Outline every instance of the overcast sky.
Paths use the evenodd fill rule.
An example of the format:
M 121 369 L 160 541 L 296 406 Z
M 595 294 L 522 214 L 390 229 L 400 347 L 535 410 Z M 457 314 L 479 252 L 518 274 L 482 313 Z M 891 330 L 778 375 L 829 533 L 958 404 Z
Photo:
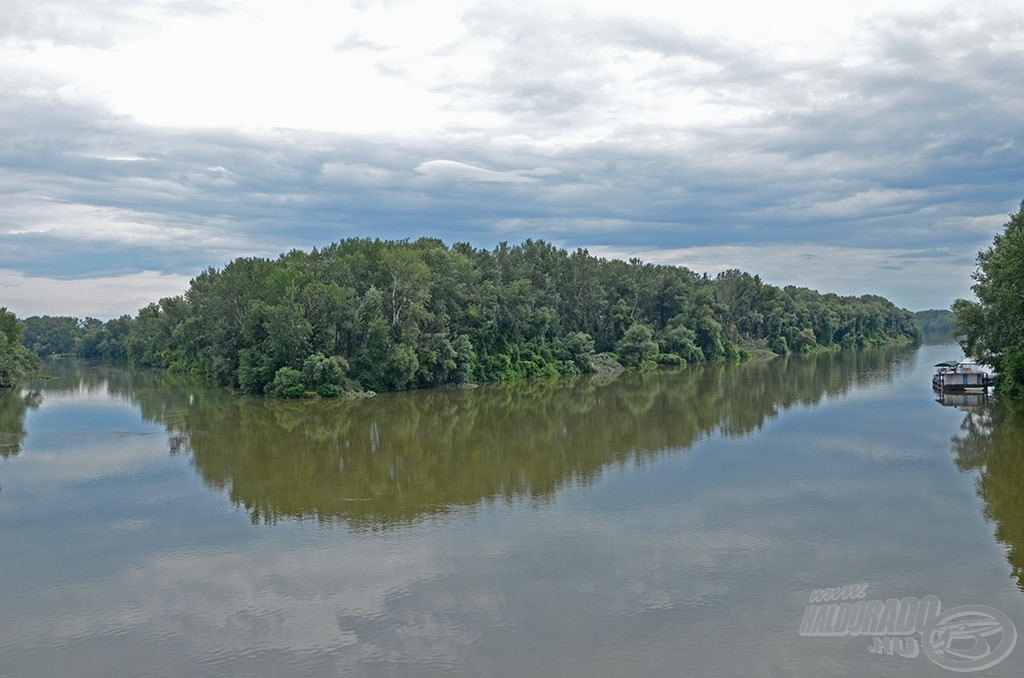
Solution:
M 1024 6 L 1018 2 L 679 1 L 653 0 L 559 2 L 263 0 L 0 0 L 0 302 L 19 314 L 119 315 L 185 289 L 192 275 L 242 255 L 274 256 L 355 236 L 398 238 L 434 237 L 486 247 L 533 237 L 604 256 L 683 264 L 702 273 L 741 267 L 778 285 L 790 283 L 849 294 L 880 293 L 911 309 L 942 307 L 969 293 L 974 259 L 1024 199 Z

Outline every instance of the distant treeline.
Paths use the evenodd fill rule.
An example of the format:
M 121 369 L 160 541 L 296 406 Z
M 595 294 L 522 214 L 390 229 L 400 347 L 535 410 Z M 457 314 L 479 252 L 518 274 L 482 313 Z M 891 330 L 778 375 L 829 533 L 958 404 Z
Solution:
M 627 367 L 739 359 L 755 348 L 782 354 L 919 341 L 921 332 L 913 315 L 879 296 L 842 297 L 790 286 L 781 289 L 734 269 L 711 279 L 681 267 L 598 259 L 582 249 L 571 253 L 540 240 L 482 250 L 463 243 L 448 247 L 439 240 L 393 241 L 350 239 L 313 252 L 291 251 L 275 260 L 240 257 L 221 269 L 210 268 L 192 280 L 187 293 L 146 306 L 134 319 L 122 318 L 105 324 L 68 322 L 74 352 L 100 350 L 139 366 L 154 366 L 190 374 L 249 393 L 292 397 L 312 393 L 335 395 L 347 390 L 396 390 L 470 381 L 507 380 L 588 372 L 613 360 Z M 35 333 L 38 346 L 69 346 Z
M 919 311 L 914 314 L 921 328 L 924 340 L 952 340 L 954 331 L 953 323 L 956 316 L 950 309 L 931 309 L 929 310 Z
M 24 320 L 23 345 L 41 357 L 58 356 L 68 356 L 114 363 L 127 362 L 127 340 L 132 322 L 131 316 L 125 315 L 105 322 L 94 318 L 81 319 L 64 316 L 32 316 Z

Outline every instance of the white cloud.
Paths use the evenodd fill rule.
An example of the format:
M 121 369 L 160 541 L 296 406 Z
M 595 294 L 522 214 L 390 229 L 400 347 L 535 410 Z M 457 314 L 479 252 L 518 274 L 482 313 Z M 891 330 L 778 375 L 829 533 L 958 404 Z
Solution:
M 928 190 L 897 190 L 873 189 L 859 192 L 854 195 L 829 202 L 825 202 L 813 205 L 806 212 L 807 216 L 834 218 L 841 217 L 848 218 L 888 210 L 925 203 L 931 196 Z
M 144 216 L 127 209 L 60 203 L 45 199 L 35 204 L 10 204 L 0 207 L 0 220 L 11 222 L 16 221 L 17 225 L 9 226 L 2 232 L 11 235 L 45 234 L 61 239 L 76 241 L 93 241 L 126 244 L 142 244 L 152 246 L 165 246 L 186 242 L 196 235 L 195 231 L 184 227 L 174 227 L 146 221 Z
M 417 172 L 432 178 L 455 181 L 463 181 L 493 183 L 533 183 L 538 181 L 538 177 L 555 174 L 559 171 L 548 168 L 539 168 L 531 170 L 519 170 L 499 171 L 491 170 L 451 160 L 434 160 L 422 163 L 416 168 Z
M 104 319 L 135 311 L 163 297 L 181 294 L 187 289 L 190 280 L 188 276 L 145 271 L 118 276 L 104 276 L 81 279 L 59 279 L 28 275 L 14 270 L 0 269 L 0 303 L 22 318 L 34 315 L 64 315 L 82 318 L 88 316 Z
M 103 5 L 109 19 L 96 25 L 95 12 L 73 12 L 70 4 L 49 3 L 49 9 L 18 8 L 6 32 L 22 39 L 0 44 L 6 68 L 72 86 L 76 92 L 142 122 L 162 125 L 311 128 L 345 133 L 444 132 L 467 126 L 485 129 L 511 126 L 516 116 L 494 107 L 497 98 L 515 97 L 517 106 L 548 108 L 574 105 L 564 99 L 575 84 L 577 104 L 596 96 L 602 103 L 573 117 L 575 133 L 590 137 L 627 123 L 670 125 L 739 121 L 762 113 L 743 88 L 710 79 L 701 87 L 663 89 L 654 76 L 660 72 L 715 73 L 736 66 L 699 54 L 667 54 L 662 51 L 690 38 L 690 51 L 720 45 L 756 60 L 800 64 L 812 73 L 816 62 L 871 60 L 875 24 L 890 25 L 888 2 L 829 3 L 795 0 L 767 4 L 738 0 L 696 6 L 649 1 L 631 3 L 627 10 L 618 2 L 526 2 L 511 10 L 503 3 L 461 1 L 440 4 L 422 2 L 374 3 L 363 8 L 327 0 L 306 0 L 285 4 L 263 1 L 169 14 L 159 3 Z M 900 4 L 899 14 L 933 11 L 943 4 L 920 1 Z M 93 40 L 59 40 L 60 33 L 94 36 Z M 961 23 L 969 22 L 975 13 L 959 13 Z M 638 35 L 659 38 L 647 45 Z M 92 44 L 101 36 L 104 49 Z M 557 130 L 548 123 L 547 137 Z

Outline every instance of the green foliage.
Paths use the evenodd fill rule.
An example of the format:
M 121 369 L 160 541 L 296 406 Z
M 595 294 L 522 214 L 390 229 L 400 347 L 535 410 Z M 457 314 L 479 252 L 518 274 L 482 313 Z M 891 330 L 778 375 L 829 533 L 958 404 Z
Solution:
M 119 363 L 127 361 L 127 351 L 126 342 L 130 331 L 131 321 L 130 315 L 104 322 L 90 317 L 83 323 L 75 343 L 75 355 L 81 358 L 104 361 L 110 363 Z
M 66 316 L 33 316 L 24 320 L 25 331 L 22 341 L 23 345 L 40 357 L 55 355 L 72 355 L 76 357 L 113 363 L 126 362 L 128 353 L 128 340 L 133 321 L 130 316 L 124 316 L 104 322 L 95 318 L 80 319 Z
M 40 362 L 37 356 L 22 345 L 22 339 L 23 327 L 12 312 L 8 311 L 5 307 L 0 307 L 0 388 L 11 387 L 18 384 L 40 368 Z
M 624 366 L 637 367 L 654 358 L 659 352 L 657 343 L 653 341 L 653 331 L 647 325 L 640 323 L 634 323 L 626 332 L 623 337 L 616 345 L 616 352 Z
M 24 319 L 24 327 L 23 344 L 29 349 L 41 357 L 45 357 L 53 355 L 69 355 L 74 353 L 75 345 L 80 327 L 80 323 L 77 318 L 69 317 L 34 316 Z
M 266 394 L 273 397 L 286 398 L 299 398 L 304 396 L 307 390 L 302 373 L 295 369 L 290 367 L 282 367 L 276 371 L 272 382 L 265 387 Z
M 562 362 L 562 371 L 568 373 L 586 373 L 594 371 L 594 340 L 590 335 L 584 332 L 571 332 L 555 343 L 555 353 Z
M 1019 211 L 1011 216 L 1003 231 L 995 236 L 993 245 L 977 255 L 978 267 L 973 276 L 976 281 L 972 288 L 977 298 L 976 302 L 958 298 L 953 306 L 953 311 L 956 315 L 954 329 L 962 335 L 961 345 L 966 354 L 993 366 L 998 375 L 997 388 L 1003 393 L 1016 398 L 1024 397 L 1024 201 Z
M 345 374 L 348 368 L 347 360 L 340 356 L 325 357 L 323 354 L 317 353 L 306 358 L 303 363 L 302 374 L 305 385 L 321 394 L 339 395 L 344 390 Z
M 775 353 L 812 352 L 822 349 L 865 347 L 918 342 L 922 335 L 917 320 L 911 312 L 895 307 L 888 299 L 875 295 L 841 297 L 834 294 L 821 294 L 813 290 L 791 286 L 780 289 L 766 284 L 757 277 L 731 269 L 717 276 L 715 290 L 721 306 L 716 318 L 723 324 L 722 334 L 735 345 L 755 347 L 762 341 Z
M 697 345 L 697 336 L 695 331 L 686 326 L 686 318 L 681 314 L 672 319 L 666 328 L 661 340 L 662 347 L 665 352 L 679 356 L 682 361 L 689 363 L 701 362 L 704 358 L 703 350 Z
M 923 336 L 926 340 L 947 341 L 953 338 L 953 326 L 956 316 L 950 309 L 931 309 L 915 312 L 914 315 L 922 330 Z
M 570 253 L 545 242 L 529 240 L 513 247 L 503 242 L 489 252 L 460 242 L 450 247 L 437 240 L 397 241 L 351 239 L 308 253 L 293 251 L 272 260 L 244 257 L 196 276 L 183 296 L 164 299 L 141 310 L 126 335 L 124 352 L 130 364 L 161 366 L 254 394 L 317 393 L 332 395 L 359 385 L 379 391 L 426 387 L 470 381 L 515 380 L 585 373 L 608 366 L 598 355 L 616 351 L 624 364 L 640 367 L 661 363 L 713 361 L 739 359 L 744 342 L 774 343 L 782 352 L 839 346 L 858 346 L 915 340 L 918 327 L 910 315 L 880 297 L 840 297 L 797 288 L 781 290 L 737 271 L 712 279 L 678 267 L 599 259 L 582 250 Z M 337 361 L 335 373 L 325 361 Z

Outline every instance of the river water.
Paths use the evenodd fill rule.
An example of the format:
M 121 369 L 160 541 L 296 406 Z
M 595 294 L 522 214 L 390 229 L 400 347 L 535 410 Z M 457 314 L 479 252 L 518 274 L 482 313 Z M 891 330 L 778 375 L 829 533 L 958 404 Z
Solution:
M 945 610 L 964 605 L 994 607 L 1024 634 L 1024 421 L 975 403 L 941 404 L 930 388 L 931 365 L 960 355 L 955 345 L 853 352 L 601 378 L 409 392 L 352 401 L 279 402 L 238 396 L 154 374 L 55 361 L 46 366 L 52 377 L 0 395 L 0 676 L 689 676 L 954 675 L 924 652 L 913 658 L 876 650 L 873 637 L 800 633 L 811 593 L 820 588 L 867 583 L 865 601 L 936 596 Z M 977 675 L 1020 676 L 1024 671 L 1024 646 L 1003 654 L 1010 629 L 986 638 L 996 664 Z

